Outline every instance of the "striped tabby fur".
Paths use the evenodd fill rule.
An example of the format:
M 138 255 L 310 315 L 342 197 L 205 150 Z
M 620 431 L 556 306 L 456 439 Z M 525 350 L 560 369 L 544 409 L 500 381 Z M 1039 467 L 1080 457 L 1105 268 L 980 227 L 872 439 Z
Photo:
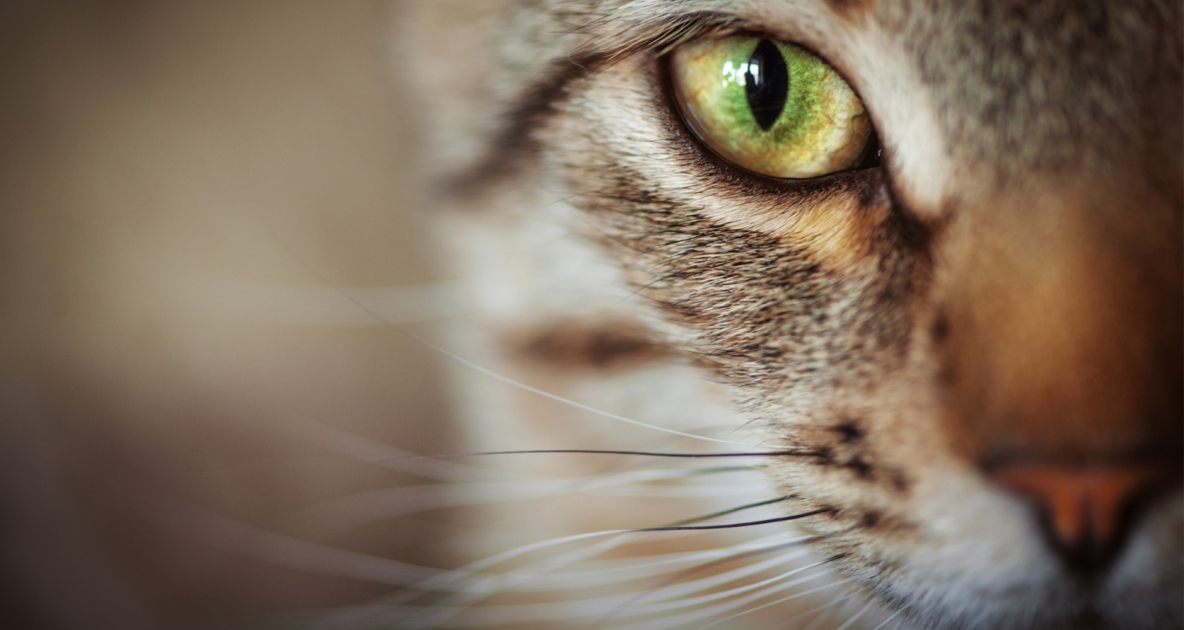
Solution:
M 575 454 L 517 456 L 523 474 L 583 479 L 546 498 L 493 501 L 469 517 L 475 533 L 454 535 L 458 565 L 533 542 L 587 533 L 659 526 L 773 499 L 780 502 L 694 523 L 708 525 L 801 516 L 790 522 L 693 533 L 607 535 L 535 548 L 476 571 L 504 577 L 465 594 L 459 573 L 435 585 L 446 595 L 408 600 L 408 627 L 877 627 L 962 628 L 1184 628 L 1184 503 L 1181 492 L 1182 211 L 1184 207 L 1180 3 L 1046 0 L 512 0 L 477 2 L 426 0 L 409 6 L 400 53 L 427 111 L 425 175 L 442 184 L 436 218 L 446 264 L 465 281 L 469 313 L 445 338 L 477 366 L 456 363 L 466 441 L 472 450 L 603 449 L 701 453 L 772 450 L 783 454 L 738 459 L 677 461 Z M 820 54 L 851 82 L 871 113 L 885 151 L 882 167 L 789 184 L 751 176 L 714 157 L 683 127 L 672 105 L 661 56 L 678 42 L 730 31 L 756 31 L 800 44 Z M 1119 554 L 1102 569 L 1081 570 L 1060 561 L 1032 504 L 994 481 L 991 468 L 1018 456 L 1075 466 L 1156 465 L 1171 474 L 1133 509 Z M 706 554 L 665 574 L 641 569 L 659 553 Z M 591 486 L 634 473 L 634 493 Z M 741 581 L 695 582 L 769 562 Z M 621 417 L 661 427 L 676 435 L 627 424 Z M 575 400 L 611 418 L 555 399 Z

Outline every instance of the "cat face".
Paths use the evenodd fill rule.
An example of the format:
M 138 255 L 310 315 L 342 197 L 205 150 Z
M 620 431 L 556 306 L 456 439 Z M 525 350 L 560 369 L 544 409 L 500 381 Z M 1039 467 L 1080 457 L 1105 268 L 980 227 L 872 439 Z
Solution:
M 767 469 L 791 513 L 813 513 L 798 523 L 865 591 L 924 625 L 967 628 L 1180 627 L 1184 512 L 1181 494 L 1182 207 L 1181 8 L 1169 3 L 766 1 L 731 2 L 546 2 L 507 4 L 490 77 L 473 80 L 512 104 L 500 120 L 462 130 L 477 158 L 460 183 L 472 206 L 515 203 L 505 190 L 545 182 L 579 212 L 567 225 L 598 246 L 648 303 L 638 318 L 651 323 L 652 335 L 729 386 L 778 447 L 808 455 L 770 458 Z M 861 99 L 883 151 L 875 164 L 804 180 L 773 179 L 726 159 L 683 120 L 669 60 L 679 47 L 738 34 L 797 45 L 828 62 Z

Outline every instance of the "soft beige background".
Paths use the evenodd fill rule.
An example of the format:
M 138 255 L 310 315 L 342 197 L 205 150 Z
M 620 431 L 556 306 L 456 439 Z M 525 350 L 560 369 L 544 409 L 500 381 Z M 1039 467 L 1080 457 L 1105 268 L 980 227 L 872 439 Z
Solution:
M 298 608 L 342 605 L 384 592 L 383 587 L 250 558 L 269 554 L 262 542 L 209 540 L 208 528 L 186 526 L 209 516 L 308 541 L 421 563 L 433 561 L 439 518 L 431 514 L 345 533 L 323 532 L 301 515 L 326 500 L 414 481 L 381 467 L 350 460 L 364 438 L 426 453 L 448 449 L 447 408 L 437 357 L 382 318 L 419 331 L 447 310 L 417 213 L 422 193 L 414 175 L 414 112 L 404 111 L 390 39 L 399 6 L 377 1 L 62 2 L 6 1 L 0 9 L 0 129 L 0 373 L 0 626 L 18 628 L 122 628 L 242 619 Z

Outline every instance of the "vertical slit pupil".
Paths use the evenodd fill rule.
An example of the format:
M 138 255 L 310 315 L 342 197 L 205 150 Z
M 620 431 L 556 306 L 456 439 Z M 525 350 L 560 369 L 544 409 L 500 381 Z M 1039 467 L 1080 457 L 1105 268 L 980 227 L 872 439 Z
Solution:
M 765 131 L 769 130 L 780 116 L 786 104 L 789 85 L 789 75 L 785 60 L 778 47 L 769 40 L 765 39 L 759 43 L 748 61 L 745 73 L 745 84 L 748 103 L 758 125 Z

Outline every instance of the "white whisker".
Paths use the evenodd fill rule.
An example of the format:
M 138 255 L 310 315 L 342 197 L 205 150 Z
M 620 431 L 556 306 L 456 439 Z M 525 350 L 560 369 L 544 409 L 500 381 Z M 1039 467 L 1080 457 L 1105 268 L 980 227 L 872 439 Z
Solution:
M 483 581 L 484 589 L 479 593 L 474 589 L 465 589 L 465 595 L 458 594 L 444 600 L 441 604 L 462 604 L 461 611 L 482 598 L 498 593 L 508 592 L 525 582 L 539 575 L 544 575 L 553 569 L 572 564 L 594 556 L 636 539 L 636 536 L 628 536 L 620 535 L 616 539 L 604 541 L 588 549 L 577 550 L 558 556 L 545 559 L 527 568 L 532 571 L 528 573 L 513 572 L 499 576 L 500 581 L 489 580 Z M 614 532 L 603 532 L 592 535 L 623 534 L 639 534 L 639 532 L 628 530 Z M 433 624 L 442 623 L 440 617 L 433 617 L 437 619 Z M 524 548 L 520 548 L 506 553 L 516 553 Z M 494 564 L 505 561 L 508 557 L 503 557 Z M 669 532 L 679 534 L 696 532 Z M 615 605 L 619 605 L 619 601 L 615 600 Z M 482 611 L 490 607 L 482 607 Z M 604 607 L 596 610 L 604 611 Z M 587 538 L 588 534 L 580 537 Z M 562 541 L 567 542 L 570 538 Z
M 712 627 L 730 620 L 743 616 L 789 601 L 844 584 L 853 580 L 850 578 L 835 581 L 814 589 L 798 592 L 786 597 L 775 600 L 746 610 L 741 612 L 718 620 L 706 626 L 703 626 L 701 630 Z
M 787 630 L 818 630 L 824 621 L 828 619 L 829 614 L 829 610 L 833 605 L 833 602 L 814 609 L 802 617 L 806 617 L 810 613 L 818 613 L 806 626 L 799 628 L 787 625 L 781 626 Z
M 499 478 L 506 480 L 534 478 L 524 474 L 489 468 L 470 466 L 423 456 L 363 437 L 336 427 L 301 416 L 296 416 L 293 425 L 306 434 L 311 442 L 354 460 L 442 481 L 457 482 L 476 482 Z
M 781 584 L 776 584 L 742 598 L 706 609 L 675 616 L 668 616 L 661 619 L 624 626 L 619 626 L 617 630 L 654 630 L 658 628 L 677 628 L 700 623 L 714 616 L 726 613 L 746 605 L 777 594 L 818 578 L 828 575 L 824 570 L 820 572 Z M 833 587 L 833 583 L 823 587 L 800 592 L 785 600 L 807 595 L 820 590 Z M 702 627 L 707 628 L 727 620 L 739 617 L 755 609 L 736 614 Z M 815 566 L 807 568 L 818 568 Z
M 494 555 L 452 571 L 448 571 L 413 586 L 418 590 L 423 591 L 437 590 L 451 584 L 474 576 L 479 572 L 523 555 L 551 547 L 603 537 L 636 534 L 635 530 L 619 529 L 579 534 L 551 539 L 529 544 Z M 675 532 L 681 534 L 692 534 L 698 532 Z
M 464 365 L 485 375 L 522 390 L 610 419 L 648 429 L 695 440 L 735 446 L 743 446 L 747 448 L 766 448 L 749 443 L 716 439 L 679 431 L 646 423 L 594 408 L 531 386 L 520 382 L 483 367 L 413 334 L 407 333 L 425 345 Z
M 712 593 L 694 598 L 684 598 L 689 594 L 709 589 L 770 568 L 797 558 L 805 554 L 796 554 L 760 564 L 759 568 L 749 567 L 706 579 L 679 585 L 679 589 L 672 589 L 663 595 L 659 602 L 642 606 L 636 605 L 636 601 L 620 612 L 612 614 L 614 619 L 640 616 L 667 612 L 728 598 L 776 583 L 808 570 L 821 566 L 821 563 L 800 567 L 760 581 L 731 589 Z
M 683 552 L 654 556 L 645 556 L 630 558 L 623 558 L 583 563 L 583 569 L 578 572 L 538 574 L 538 577 L 544 577 L 561 582 L 570 577 L 583 576 L 596 578 L 596 582 L 588 582 L 587 585 L 611 584 L 626 581 L 633 581 L 671 573 L 680 567 L 715 561 L 757 552 L 772 550 L 806 540 L 802 537 L 785 540 L 790 533 L 786 532 L 763 538 L 757 541 L 721 548 L 714 548 L 703 551 Z
M 669 486 L 646 486 L 648 482 L 678 480 L 701 475 L 703 471 L 692 469 L 667 469 L 634 471 L 570 479 L 415 486 L 410 486 L 363 492 L 332 500 L 306 509 L 303 514 L 310 527 L 327 534 L 338 533 L 379 521 L 433 509 L 539 499 L 570 495 L 575 493 L 616 496 L 704 496 L 687 489 L 680 490 Z M 732 496 L 721 491 L 707 496 Z
M 585 600 L 514 605 L 490 605 L 477 608 L 442 605 L 418 609 L 424 616 L 412 617 L 406 613 L 413 609 L 405 608 L 398 612 L 397 617 L 401 618 L 401 628 L 461 628 L 515 626 L 532 623 L 543 623 L 561 621 L 588 621 L 602 614 L 604 610 L 628 604 L 635 596 L 629 595 L 620 595 Z M 628 617 L 648 616 L 697 605 L 747 591 L 749 586 L 731 591 L 693 599 L 646 606 L 627 612 Z M 666 624 L 671 618 L 664 618 L 660 621 L 652 621 L 620 627 L 635 630 L 643 628 L 676 627 Z M 673 618 L 680 625 L 683 617 Z M 799 572 L 811 567 L 796 570 Z M 728 603 L 729 608 L 736 605 Z M 779 585 L 777 589 L 785 588 Z
M 800 542 L 806 538 L 788 538 L 785 532 L 749 543 L 702 551 L 684 552 L 654 556 L 644 556 L 582 563 L 580 570 L 560 573 L 541 568 L 541 563 L 514 570 L 513 575 L 523 577 L 523 582 L 504 586 L 499 592 L 536 592 L 582 588 L 636 581 L 659 575 L 669 575 L 681 567 L 725 559 L 750 553 L 771 550 Z M 594 552 L 599 554 L 629 542 L 623 538 L 611 541 L 612 545 Z M 525 588 L 527 584 L 536 584 L 538 580 L 546 580 L 541 584 Z M 573 564 L 585 558 L 581 557 L 565 564 Z M 591 554 L 580 554 L 586 558 Z M 552 568 L 563 568 L 561 564 Z
M 455 317 L 464 311 L 459 286 L 454 283 L 442 283 L 377 287 L 357 287 L 248 282 L 216 277 L 192 277 L 187 280 L 184 291 L 177 294 L 190 312 L 199 313 L 213 318 L 340 328 L 360 328 L 376 326 L 398 326 Z M 282 245 L 303 264 L 302 260 L 281 241 Z
M 577 550 L 561 556 L 552 557 L 534 565 L 505 575 L 501 581 L 485 580 L 481 592 L 476 589 L 451 589 L 459 593 L 424 611 L 431 619 L 415 618 L 426 627 L 441 627 L 452 617 L 471 609 L 479 615 L 495 606 L 484 606 L 478 609 L 470 608 L 476 601 L 490 595 L 508 592 L 543 592 L 556 589 L 522 588 L 530 580 L 542 578 L 550 579 L 549 570 L 580 561 L 628 542 L 629 537 L 621 536 L 616 539 L 605 541 L 590 549 Z M 800 543 L 809 537 L 784 540 L 787 532 L 765 538 L 758 542 L 735 545 L 729 548 L 709 550 L 705 552 L 722 558 L 765 549 L 775 549 L 790 544 Z M 595 615 L 602 614 L 606 607 L 622 605 L 637 601 L 636 595 L 629 594 L 605 599 L 589 606 Z M 567 619 L 583 609 L 568 605 L 557 605 L 546 614 L 558 614 L 561 610 Z M 522 611 L 514 612 L 506 608 L 500 608 L 502 615 L 543 615 L 541 611 L 530 613 Z M 388 599 L 391 605 L 410 601 L 405 597 Z M 789 560 L 783 557 L 779 562 Z M 619 584 L 622 580 L 611 582 Z M 482 620 L 489 622 L 483 615 Z
M 855 624 L 860 619 L 872 608 L 872 604 L 868 603 L 859 611 L 855 614 L 845 623 L 837 628 L 836 630 L 847 630 Z
M 356 617 L 362 611 L 372 611 L 367 620 L 385 623 L 401 623 L 400 627 L 437 627 L 450 616 L 459 615 L 470 609 L 472 604 L 493 594 L 513 591 L 512 574 L 490 575 L 472 573 L 458 576 L 454 570 L 444 577 L 448 581 L 465 583 L 469 580 L 478 580 L 475 586 L 459 588 L 450 583 L 429 587 L 433 590 L 458 592 L 465 591 L 468 596 L 447 598 L 430 606 L 407 606 L 408 603 L 431 591 L 424 583 L 413 590 L 385 597 L 372 604 L 340 611 L 324 619 L 323 623 L 334 628 L 339 619 Z M 624 542 L 624 537 L 599 542 L 590 547 L 546 558 L 522 569 L 545 573 L 550 567 L 558 568 L 569 565 L 610 550 Z
M 790 620 L 806 616 L 812 613 L 820 611 L 820 614 L 807 626 L 801 630 L 814 630 L 829 618 L 832 609 L 842 602 L 854 596 L 854 591 L 841 596 L 827 603 L 805 612 L 798 617 L 792 618 Z
M 176 506 L 176 512 L 168 518 L 168 525 L 217 548 L 260 559 L 274 564 L 317 573 L 344 577 L 400 587 L 412 586 L 447 575 L 447 571 L 422 567 L 384 558 L 324 546 L 256 528 L 213 514 L 184 506 Z
M 871 630 L 880 630 L 895 619 L 900 615 L 902 611 L 898 610 L 895 612 Z M 896 626 L 899 627 L 899 620 Z

